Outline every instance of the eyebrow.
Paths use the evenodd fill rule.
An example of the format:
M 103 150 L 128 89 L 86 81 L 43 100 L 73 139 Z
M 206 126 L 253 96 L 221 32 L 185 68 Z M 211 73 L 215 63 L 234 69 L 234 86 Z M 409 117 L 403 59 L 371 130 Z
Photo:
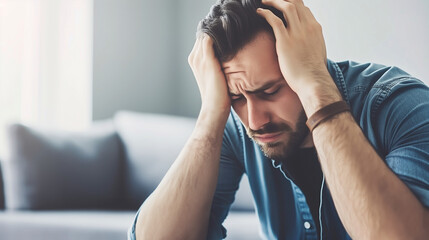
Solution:
M 279 79 L 271 80 L 267 82 L 267 83 L 260 87 L 254 90 L 246 90 L 245 92 L 250 94 L 254 94 L 265 91 L 265 90 L 270 88 L 272 87 L 281 81 L 284 81 L 283 78 L 281 78 Z M 229 95 L 232 96 L 239 96 L 242 94 L 238 94 L 231 92 L 229 92 Z

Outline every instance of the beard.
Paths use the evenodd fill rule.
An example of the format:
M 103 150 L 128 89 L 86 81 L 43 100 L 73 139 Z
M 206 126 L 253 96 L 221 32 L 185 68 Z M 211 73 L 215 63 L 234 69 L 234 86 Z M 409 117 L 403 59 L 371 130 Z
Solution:
M 258 144 L 261 150 L 264 154 L 268 158 L 283 162 L 289 157 L 294 154 L 301 145 L 307 136 L 309 132 L 306 122 L 307 118 L 304 111 L 302 111 L 294 129 L 286 123 L 278 123 L 270 122 L 266 124 L 261 128 L 257 130 L 253 130 L 246 127 L 247 133 L 250 138 L 256 143 Z M 255 135 L 275 133 L 282 133 L 282 138 L 275 142 L 269 143 L 262 143 L 257 141 Z

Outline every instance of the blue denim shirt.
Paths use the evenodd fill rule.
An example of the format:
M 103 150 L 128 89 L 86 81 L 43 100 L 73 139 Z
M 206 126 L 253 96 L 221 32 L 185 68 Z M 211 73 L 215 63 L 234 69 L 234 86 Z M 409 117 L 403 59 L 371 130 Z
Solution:
M 336 63 L 328 60 L 328 69 L 344 99 L 350 105 L 352 114 L 367 138 L 379 155 L 393 172 L 408 186 L 425 207 L 429 207 L 429 87 L 398 68 L 372 64 L 360 64 L 348 61 Z M 315 223 L 321 226 L 322 239 L 351 239 L 341 222 L 335 208 L 328 188 L 323 180 L 321 185 L 319 219 L 313 219 L 302 190 L 283 171 L 281 165 L 270 159 L 266 158 L 261 150 L 247 135 L 244 127 L 236 114 L 232 111 L 225 127 L 218 182 L 211 211 L 208 239 L 225 239 L 227 231 L 222 224 L 228 213 L 243 174 L 247 174 L 254 199 L 256 212 L 260 221 L 262 239 L 318 239 Z M 134 225 L 129 232 L 129 239 L 134 239 Z

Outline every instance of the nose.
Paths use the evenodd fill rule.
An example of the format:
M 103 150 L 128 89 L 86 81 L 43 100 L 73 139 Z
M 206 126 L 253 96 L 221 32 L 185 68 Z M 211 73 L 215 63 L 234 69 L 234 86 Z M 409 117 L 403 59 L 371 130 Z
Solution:
M 249 128 L 253 130 L 257 130 L 259 129 L 270 121 L 269 116 L 269 114 L 267 109 L 264 105 L 262 101 L 255 100 L 251 100 L 249 99 L 247 103 L 248 117 L 248 122 Z

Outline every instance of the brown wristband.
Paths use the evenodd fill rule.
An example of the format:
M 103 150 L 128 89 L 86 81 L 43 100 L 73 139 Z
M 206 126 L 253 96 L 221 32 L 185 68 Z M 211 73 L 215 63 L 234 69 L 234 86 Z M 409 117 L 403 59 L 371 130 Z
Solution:
M 346 102 L 344 101 L 339 101 L 334 103 L 333 103 L 326 106 L 317 111 L 307 120 L 306 124 L 310 130 L 311 133 L 320 123 L 321 123 L 334 116 L 335 115 L 345 111 L 349 111 L 350 109 Z

